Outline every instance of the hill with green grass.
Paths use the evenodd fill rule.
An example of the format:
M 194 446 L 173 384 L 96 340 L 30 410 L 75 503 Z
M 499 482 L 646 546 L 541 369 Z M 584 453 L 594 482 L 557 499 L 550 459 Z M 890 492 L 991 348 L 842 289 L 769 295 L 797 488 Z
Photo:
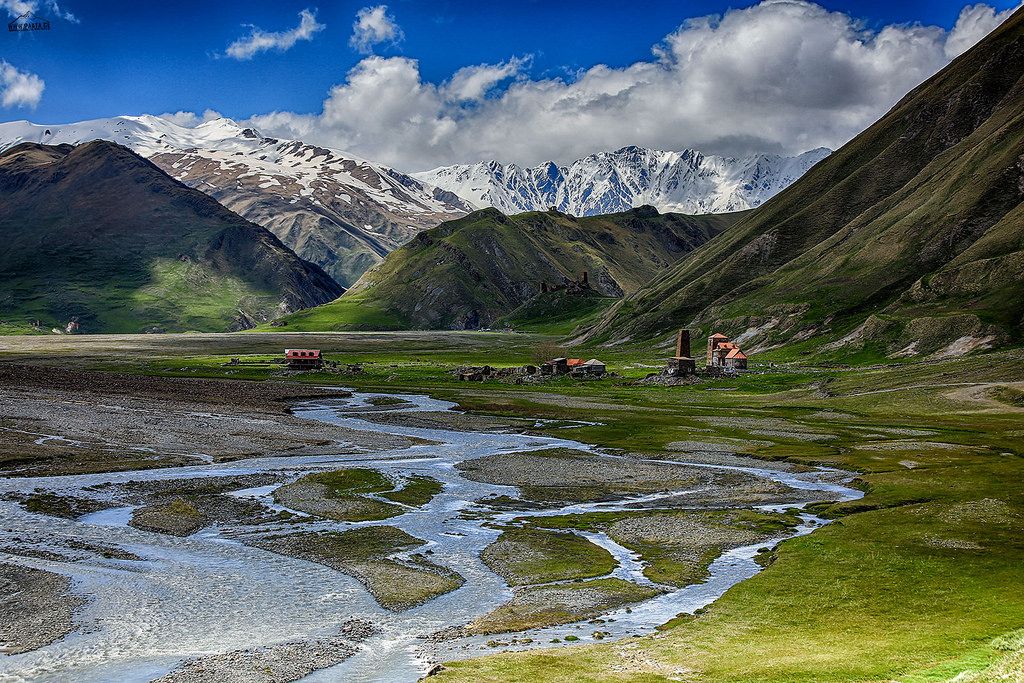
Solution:
M 888 114 L 766 204 L 749 213 L 732 228 L 690 254 L 606 314 L 585 337 L 600 342 L 653 338 L 685 325 L 707 333 L 713 328 L 740 338 L 753 351 L 787 344 L 795 352 L 844 355 L 859 353 L 878 357 L 923 354 L 951 355 L 1022 341 L 1024 308 L 1024 12 L 1019 11 L 986 39 L 906 96 Z
M 24 143 L 0 153 L 0 240 L 0 332 L 47 332 L 76 320 L 82 332 L 217 331 L 248 328 L 291 312 L 330 301 L 344 290 L 318 267 L 300 259 L 267 230 L 239 217 L 206 195 L 181 184 L 138 155 L 111 142 L 97 141 L 75 147 Z
M 743 213 L 696 216 L 660 214 L 653 207 L 642 207 L 621 213 L 579 218 L 555 211 L 530 212 L 508 217 L 495 209 L 484 209 L 419 234 L 366 274 L 341 298 L 327 305 L 293 315 L 275 324 L 290 330 L 393 329 L 473 329 L 493 326 L 501 319 L 511 324 L 519 322 L 531 329 L 557 322 L 558 331 L 570 332 L 581 318 L 600 312 L 610 299 L 630 294 L 697 247 L 735 223 Z M 543 295 L 543 283 L 560 290 Z M 588 285 L 580 285 L 584 273 L 588 274 Z

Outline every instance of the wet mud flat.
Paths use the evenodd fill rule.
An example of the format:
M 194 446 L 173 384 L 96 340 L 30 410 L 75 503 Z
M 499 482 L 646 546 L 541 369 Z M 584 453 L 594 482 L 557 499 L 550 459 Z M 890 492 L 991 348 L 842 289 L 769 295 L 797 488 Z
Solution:
M 287 453 L 299 455 L 393 449 L 411 445 L 414 441 L 397 436 L 359 432 L 328 424 L 309 423 L 290 414 L 289 401 L 296 398 L 344 394 L 295 384 L 268 382 L 261 383 L 183 378 L 141 377 L 111 373 L 66 370 L 52 367 L 0 364 L 0 474 L 7 476 L 45 476 L 174 467 Z
M 632 500 L 629 506 L 651 508 L 795 503 L 809 500 L 807 492 L 797 491 L 786 485 L 742 470 L 721 468 L 706 456 L 701 464 L 714 464 L 714 467 L 697 467 L 685 462 L 669 462 L 636 455 L 612 457 L 568 449 L 553 449 L 544 451 L 499 454 L 461 462 L 457 466 L 463 476 L 472 480 L 519 488 L 522 503 L 538 505 L 617 501 L 650 495 L 650 499 Z M 498 506 L 515 509 L 517 501 L 504 497 L 490 502 Z
M 172 672 L 155 679 L 153 683 L 221 683 L 226 680 L 235 683 L 287 683 L 298 680 L 311 673 L 338 664 L 358 652 L 359 644 L 377 631 L 369 621 L 351 620 L 342 625 L 337 636 L 317 640 L 279 644 L 270 646 L 235 651 L 188 660 Z

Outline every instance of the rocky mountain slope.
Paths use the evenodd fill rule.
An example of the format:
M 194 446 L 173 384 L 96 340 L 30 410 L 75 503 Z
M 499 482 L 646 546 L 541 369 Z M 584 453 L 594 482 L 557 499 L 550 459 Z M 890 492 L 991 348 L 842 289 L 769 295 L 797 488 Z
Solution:
M 586 338 L 605 342 L 652 337 L 683 325 L 738 335 L 749 349 L 803 341 L 804 352 L 952 355 L 1022 340 L 1024 308 L 1024 11 L 1019 11 L 983 41 L 905 97 L 887 115 L 805 175 L 802 179 L 611 310 Z
M 705 155 L 691 149 L 678 152 L 654 150 L 631 146 L 616 151 L 593 154 L 562 168 L 551 161 L 531 169 L 493 161 L 474 164 L 443 167 L 413 175 L 423 181 L 449 190 L 477 208 L 494 207 L 507 214 L 546 210 L 551 207 L 572 215 L 587 216 L 625 211 L 643 205 L 652 205 L 661 211 L 694 214 L 733 212 L 759 206 L 796 180 L 829 154 L 828 149 L 816 149 L 794 157 L 761 154 L 744 158 L 733 158 Z
M 155 116 L 126 116 L 62 125 L 38 125 L 23 121 L 0 124 L 0 150 L 25 141 L 47 144 L 74 144 L 101 139 L 117 142 L 147 158 L 175 178 L 210 195 L 239 215 L 270 230 L 302 257 L 321 266 L 339 282 L 348 285 L 419 231 L 468 212 L 471 208 L 454 195 L 391 169 L 347 154 L 297 141 L 266 138 L 253 128 L 243 128 L 228 119 L 217 119 L 189 129 Z
M 566 286 L 584 298 L 619 297 L 634 291 L 677 260 L 735 222 L 742 213 L 705 216 L 661 215 L 652 207 L 644 207 L 617 214 L 579 218 L 553 211 L 507 216 L 495 209 L 484 209 L 417 235 L 411 242 L 389 255 L 382 264 L 367 273 L 347 294 L 333 303 L 282 320 L 291 329 L 413 328 L 418 329 L 469 329 L 486 327 L 542 294 L 543 282 L 553 287 Z M 578 285 L 586 271 L 589 284 Z
M 78 146 L 25 143 L 0 152 L 0 241 L 0 319 L 8 326 L 35 327 L 45 331 L 77 322 L 81 332 L 124 332 L 240 329 L 334 299 L 344 290 L 320 268 L 299 258 L 267 230 L 239 217 L 205 194 L 177 182 L 153 164 L 125 148 L 104 140 Z

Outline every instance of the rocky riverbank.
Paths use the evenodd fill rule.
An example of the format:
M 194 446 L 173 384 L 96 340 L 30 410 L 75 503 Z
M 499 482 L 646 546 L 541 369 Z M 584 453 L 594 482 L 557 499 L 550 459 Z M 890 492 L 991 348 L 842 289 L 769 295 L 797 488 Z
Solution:
M 74 614 L 85 604 L 85 600 L 71 593 L 71 581 L 67 577 L 41 570 L 7 563 L 0 564 L 0 652 L 8 654 L 25 653 L 47 645 L 74 631 Z

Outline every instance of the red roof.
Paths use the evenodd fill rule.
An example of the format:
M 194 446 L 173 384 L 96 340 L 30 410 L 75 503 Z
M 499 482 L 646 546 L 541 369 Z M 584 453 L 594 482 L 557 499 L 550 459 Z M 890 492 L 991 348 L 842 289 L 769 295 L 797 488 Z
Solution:
M 746 355 L 738 348 L 733 348 L 725 358 L 740 359 L 747 359 Z
M 568 367 L 573 367 L 578 366 L 584 364 L 584 360 L 579 358 L 574 358 L 572 359 L 568 359 L 567 362 Z
M 737 349 L 739 348 L 737 344 L 730 342 L 723 342 L 716 347 L 719 349 Z
M 285 352 L 286 358 L 290 359 L 295 358 L 310 358 L 315 359 L 320 358 L 321 352 L 319 349 L 286 349 Z

